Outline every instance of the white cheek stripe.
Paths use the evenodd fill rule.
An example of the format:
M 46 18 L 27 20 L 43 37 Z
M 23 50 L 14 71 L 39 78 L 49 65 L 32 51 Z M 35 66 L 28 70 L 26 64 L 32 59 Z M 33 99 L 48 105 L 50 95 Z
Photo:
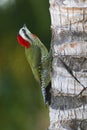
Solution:
M 19 35 L 24 39 L 27 41 L 28 41 L 30 40 L 26 37 L 25 36 L 23 31 L 21 30 L 23 29 L 22 27 L 19 31 Z

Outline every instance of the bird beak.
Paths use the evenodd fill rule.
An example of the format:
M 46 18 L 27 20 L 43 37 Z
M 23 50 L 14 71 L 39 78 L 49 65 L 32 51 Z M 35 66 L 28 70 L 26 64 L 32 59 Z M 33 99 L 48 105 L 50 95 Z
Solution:
M 25 23 L 23 26 L 25 29 L 27 27 Z

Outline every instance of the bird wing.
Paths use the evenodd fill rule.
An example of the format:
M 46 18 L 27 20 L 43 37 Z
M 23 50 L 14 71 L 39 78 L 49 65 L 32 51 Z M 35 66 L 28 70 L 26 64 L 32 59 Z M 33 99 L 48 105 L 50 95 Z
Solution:
M 30 48 L 29 49 L 25 49 L 26 56 L 32 70 L 34 76 L 36 80 L 40 83 L 40 79 L 41 75 L 40 76 L 41 64 L 41 49 L 37 46 L 33 45 L 35 46 L 33 46 Z

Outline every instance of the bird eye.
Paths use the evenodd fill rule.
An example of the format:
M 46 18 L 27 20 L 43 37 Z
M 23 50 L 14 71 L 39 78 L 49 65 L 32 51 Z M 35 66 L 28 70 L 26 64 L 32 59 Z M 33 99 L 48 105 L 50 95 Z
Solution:
M 22 29 L 23 32 L 26 33 L 25 30 L 26 29 Z
M 32 40 L 26 32 L 26 31 L 23 27 L 22 30 L 26 38 L 30 40 L 32 43 Z

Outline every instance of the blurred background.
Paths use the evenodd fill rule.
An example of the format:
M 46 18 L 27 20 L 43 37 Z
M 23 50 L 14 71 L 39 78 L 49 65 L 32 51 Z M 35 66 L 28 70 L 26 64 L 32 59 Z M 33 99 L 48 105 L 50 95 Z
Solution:
M 46 130 L 46 129 L 49 125 L 49 119 L 48 108 L 44 105 L 40 88 L 35 80 L 33 76 L 29 65 L 27 62 L 24 51 L 24 48 L 19 45 L 17 41 L 17 36 L 19 29 L 23 26 L 24 22 L 30 30 L 32 32 L 38 36 L 41 40 L 47 47 L 49 50 L 50 44 L 50 39 L 51 35 L 50 26 L 50 21 L 49 4 L 49 0 L 0 0 L 0 130 Z

